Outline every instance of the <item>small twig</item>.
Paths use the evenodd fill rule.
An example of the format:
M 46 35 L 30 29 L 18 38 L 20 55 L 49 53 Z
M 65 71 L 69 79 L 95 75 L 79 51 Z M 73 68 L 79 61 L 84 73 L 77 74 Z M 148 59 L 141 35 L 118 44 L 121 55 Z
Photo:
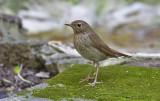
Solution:
M 32 83 L 32 82 L 23 78 L 20 74 L 21 73 L 18 73 L 18 77 L 23 81 L 28 83 Z
M 28 83 L 32 83 L 32 82 L 23 78 L 20 74 L 22 70 L 23 66 L 23 64 L 21 64 L 20 67 L 20 72 L 18 73 L 18 77 L 23 81 Z
M 20 73 L 22 71 L 23 65 L 22 63 L 20 66 Z

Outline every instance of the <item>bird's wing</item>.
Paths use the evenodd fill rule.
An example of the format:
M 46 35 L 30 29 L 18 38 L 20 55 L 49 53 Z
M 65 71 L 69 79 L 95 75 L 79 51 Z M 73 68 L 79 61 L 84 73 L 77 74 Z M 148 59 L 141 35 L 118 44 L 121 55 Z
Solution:
M 89 37 L 91 41 L 91 45 L 104 53 L 108 56 L 115 57 L 116 57 L 116 56 L 108 46 L 102 41 L 98 35 L 94 33 L 94 35 L 92 34 L 89 35 Z
M 119 52 L 110 48 L 102 41 L 98 35 L 94 33 L 94 35 L 92 34 L 93 35 L 89 35 L 89 37 L 91 41 L 91 45 L 104 53 L 108 56 L 115 57 L 121 56 L 130 57 L 130 56 Z

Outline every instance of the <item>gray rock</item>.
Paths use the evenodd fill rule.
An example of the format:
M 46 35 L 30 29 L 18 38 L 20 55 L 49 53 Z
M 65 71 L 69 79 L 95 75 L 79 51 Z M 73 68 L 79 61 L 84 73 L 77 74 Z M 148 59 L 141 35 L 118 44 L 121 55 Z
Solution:
M 113 34 L 135 34 L 140 40 L 144 39 L 145 34 L 147 34 L 153 32 L 155 30 L 159 32 L 159 23 L 160 23 L 159 19 L 160 15 L 159 13 L 159 9 L 158 7 L 154 7 L 149 5 L 137 2 L 130 5 L 127 5 L 125 6 L 110 12 L 107 12 L 103 15 L 102 16 L 99 22 L 100 25 L 105 27 L 106 28 L 108 33 Z M 145 22 L 144 20 L 145 18 Z M 155 26 L 156 25 L 158 26 Z
M 137 66 L 150 67 L 160 67 L 160 60 L 135 60 L 137 61 L 132 61 L 124 64 L 124 66 Z
M 31 33 L 28 34 L 33 34 L 50 30 L 60 30 L 60 31 L 64 30 L 64 24 L 66 23 L 70 23 L 75 20 L 80 19 L 82 19 L 86 21 L 90 24 L 93 25 L 96 17 L 96 14 L 93 12 L 92 12 L 94 9 L 92 5 L 85 5 L 80 3 L 79 5 L 75 5 L 70 2 L 60 1 L 50 0 L 46 0 L 48 1 L 43 2 L 43 6 L 38 6 L 35 2 L 35 4 L 30 5 L 29 10 L 19 10 L 18 15 L 19 16 L 22 18 L 22 22 L 25 28 Z M 78 14 L 77 12 L 78 10 Z M 67 34 L 69 34 L 68 32 Z
M 16 66 L 22 64 L 23 64 L 25 68 L 45 68 L 45 66 L 42 61 L 40 56 L 39 58 L 38 55 L 41 54 L 46 54 L 47 56 L 47 53 L 41 53 L 44 51 L 44 47 L 46 47 L 47 43 L 35 42 L 14 42 L 10 43 L 5 42 L 1 43 L 0 44 L 0 55 L 1 53 L 0 58 L 0 63 L 2 63 L 7 67 L 5 68 L 12 66 Z M 51 65 L 55 65 L 52 67 L 54 68 L 53 71 L 49 71 L 51 72 L 58 73 L 57 68 L 54 63 Z M 52 53 L 55 52 L 53 48 L 52 51 L 53 49 Z M 46 49 L 48 51 L 49 51 L 47 47 Z M 46 62 L 44 59 L 43 61 Z
M 12 96 L 8 98 L 1 99 L 0 101 L 52 101 L 52 100 L 45 98 L 39 98 L 33 97 L 28 95 L 28 98 L 25 97 L 27 96 Z
M 19 42 L 17 41 L 21 42 L 25 42 L 27 39 L 25 34 L 26 32 L 24 28 L 23 30 L 22 22 L 20 18 L 16 16 L 13 16 L 4 14 L 0 14 L 0 41 L 3 42 L 1 41 L 8 42 L 12 42 L 16 41 Z
M 9 68 L 11 66 L 16 66 L 22 64 L 23 64 L 24 68 L 45 68 L 50 72 L 57 74 L 59 72 L 60 72 L 66 68 L 71 66 L 73 64 L 78 64 L 76 63 L 83 64 L 88 62 L 88 61 L 82 58 L 78 53 L 73 53 L 76 52 L 74 48 L 71 48 L 71 47 L 64 44 L 62 44 L 59 46 L 55 44 L 52 44 L 53 46 L 49 45 L 48 43 L 42 42 L 14 42 L 10 43 L 6 42 L 1 42 L 0 45 L 0 63 L 4 64 L 6 68 Z

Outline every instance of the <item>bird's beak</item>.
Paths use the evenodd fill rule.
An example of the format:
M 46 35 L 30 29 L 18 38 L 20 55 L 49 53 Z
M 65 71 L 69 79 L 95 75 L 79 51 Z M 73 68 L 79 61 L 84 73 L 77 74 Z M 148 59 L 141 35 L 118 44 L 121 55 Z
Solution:
M 66 26 L 70 26 L 71 28 L 71 24 L 65 24 Z

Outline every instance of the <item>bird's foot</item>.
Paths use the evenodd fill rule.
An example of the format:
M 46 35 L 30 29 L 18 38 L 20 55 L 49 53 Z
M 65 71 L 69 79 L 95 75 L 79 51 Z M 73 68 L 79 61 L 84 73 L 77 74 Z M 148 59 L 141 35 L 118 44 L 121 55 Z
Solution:
M 93 79 L 95 77 L 88 77 L 84 79 L 81 79 L 80 83 L 81 82 L 87 81 L 86 82 L 90 79 Z
M 85 86 L 95 86 L 95 84 L 101 83 L 103 82 L 99 82 L 95 81 L 92 83 L 87 83 L 89 84 Z

